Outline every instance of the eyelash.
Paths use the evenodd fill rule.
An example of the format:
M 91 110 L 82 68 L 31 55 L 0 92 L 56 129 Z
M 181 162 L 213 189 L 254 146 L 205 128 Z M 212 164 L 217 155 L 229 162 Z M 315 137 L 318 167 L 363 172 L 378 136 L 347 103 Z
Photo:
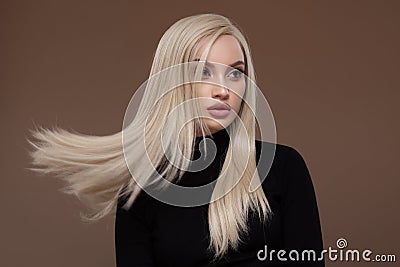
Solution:
M 242 69 L 236 68 L 232 71 L 237 71 L 241 73 L 242 75 L 244 72 Z
M 244 74 L 244 70 L 243 70 L 239 68 L 236 68 L 229 73 L 230 74 L 236 71 L 240 73 L 240 75 Z M 203 74 L 204 76 L 204 71 L 207 70 L 208 74 L 210 72 L 207 67 L 204 67 L 203 70 Z

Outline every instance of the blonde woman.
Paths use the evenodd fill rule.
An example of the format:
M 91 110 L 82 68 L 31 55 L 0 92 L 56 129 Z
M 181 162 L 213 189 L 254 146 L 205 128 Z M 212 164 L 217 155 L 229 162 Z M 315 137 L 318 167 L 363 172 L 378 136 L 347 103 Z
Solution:
M 115 238 L 116 262 L 118 267 L 139 266 L 290 266 L 324 266 L 321 229 L 316 198 L 311 178 L 304 160 L 298 151 L 289 146 L 255 139 L 256 94 L 255 77 L 249 46 L 243 34 L 231 20 L 218 14 L 200 14 L 181 19 L 172 25 L 162 37 L 157 48 L 148 81 L 144 87 L 143 95 L 132 120 L 124 122 L 124 130 L 111 136 L 89 136 L 60 129 L 37 128 L 32 132 L 37 141 L 28 140 L 35 150 L 31 151 L 33 170 L 43 173 L 53 173 L 65 180 L 67 184 L 64 191 L 79 198 L 92 212 L 83 216 L 86 220 L 95 221 L 109 215 L 115 216 Z M 264 150 L 272 159 L 260 157 Z M 199 167 L 193 172 L 192 166 Z M 260 169 L 268 169 L 265 174 Z

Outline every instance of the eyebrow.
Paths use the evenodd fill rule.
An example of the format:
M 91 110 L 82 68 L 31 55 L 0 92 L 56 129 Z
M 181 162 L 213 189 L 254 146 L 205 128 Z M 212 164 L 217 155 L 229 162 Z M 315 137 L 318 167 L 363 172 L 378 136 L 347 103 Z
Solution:
M 245 65 L 245 63 L 241 60 L 239 60 L 229 65 L 230 67 L 234 67 L 238 65 Z M 192 61 L 199 61 L 201 60 L 197 58 Z M 206 64 L 209 65 L 209 64 L 206 60 Z

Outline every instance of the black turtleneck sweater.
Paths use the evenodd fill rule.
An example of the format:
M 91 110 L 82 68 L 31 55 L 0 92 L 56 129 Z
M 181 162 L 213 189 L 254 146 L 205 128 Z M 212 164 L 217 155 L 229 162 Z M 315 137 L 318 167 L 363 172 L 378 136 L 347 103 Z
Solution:
M 195 207 L 179 207 L 164 203 L 153 198 L 142 190 L 128 212 L 122 208 L 123 199 L 119 199 L 115 223 L 115 246 L 117 267 L 174 266 L 247 266 L 325 266 L 323 261 L 305 261 L 303 265 L 298 260 L 290 261 L 296 258 L 296 250 L 301 261 L 303 250 L 315 250 L 317 258 L 320 257 L 323 244 L 318 209 L 313 184 L 305 162 L 299 152 L 292 147 L 280 144 L 275 144 L 275 155 L 270 169 L 267 176 L 261 184 L 273 212 L 271 220 L 262 225 L 254 213 L 250 211 L 248 223 L 250 231 L 237 251 L 230 250 L 224 259 L 210 264 L 211 256 L 207 250 L 210 239 L 208 229 L 208 204 Z M 229 137 L 228 132 L 224 129 L 205 138 L 213 139 L 217 148 L 217 153 L 214 161 L 206 169 L 196 172 L 186 172 L 178 184 L 182 186 L 198 186 L 207 184 L 215 180 L 220 172 L 229 143 Z M 194 160 L 200 157 L 199 145 L 200 137 L 196 138 Z M 256 156 L 258 167 L 260 155 L 261 141 L 256 140 Z M 262 149 L 267 148 L 273 143 L 263 142 Z M 278 257 L 278 250 L 285 251 Z M 312 254 L 305 253 L 305 259 Z

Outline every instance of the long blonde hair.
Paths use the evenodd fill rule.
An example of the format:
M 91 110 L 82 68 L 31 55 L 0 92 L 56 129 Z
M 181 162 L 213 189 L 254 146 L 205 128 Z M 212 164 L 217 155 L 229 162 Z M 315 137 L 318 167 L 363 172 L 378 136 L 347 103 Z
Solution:
M 142 134 L 141 130 L 133 130 L 144 126 L 145 120 L 150 124 L 146 137 L 150 143 L 145 147 L 150 158 L 158 166 L 166 166 L 163 172 L 169 180 L 179 179 L 183 174 L 170 165 L 163 165 L 165 162 L 159 141 L 159 136 L 162 124 L 175 106 L 196 96 L 195 91 L 174 90 L 163 96 L 151 115 L 146 115 L 150 100 L 159 97 L 164 91 L 156 85 L 146 88 L 135 118 L 129 126 L 132 130 L 123 136 L 123 131 L 107 136 L 92 136 L 55 127 L 49 129 L 35 126 L 31 133 L 37 141 L 27 140 L 35 150 L 29 152 L 32 158 L 33 167 L 29 169 L 45 174 L 52 173 L 64 180 L 67 184 L 63 192 L 74 195 L 93 211 L 89 214 L 81 214 L 83 219 L 92 222 L 111 214 L 115 215 L 118 199 L 123 196 L 129 196 L 124 208 L 128 210 L 142 189 L 133 177 L 127 166 L 124 150 L 134 150 L 139 158 L 145 151 L 138 150 L 136 145 Z M 231 140 L 226 154 L 235 156 L 225 160 L 221 172 L 226 177 L 240 177 L 240 181 L 232 189 L 223 196 L 210 202 L 208 212 L 210 239 L 209 250 L 214 252 L 214 260 L 224 256 L 230 247 L 236 250 L 241 240 L 241 234 L 248 232 L 247 221 L 250 210 L 256 210 L 261 220 L 266 221 L 272 213 L 261 185 L 253 193 L 248 190 L 253 175 L 260 180 L 256 168 L 255 135 L 255 119 L 251 108 L 255 108 L 255 92 L 247 89 L 243 98 L 247 104 L 242 106 L 237 118 L 229 126 Z M 255 82 L 255 76 L 249 47 L 245 36 L 233 22 L 225 17 L 217 14 L 201 14 L 180 19 L 169 28 L 160 39 L 151 68 L 150 77 L 169 67 L 191 61 L 201 39 L 207 36 L 211 37 L 200 60 L 205 60 L 212 43 L 222 34 L 233 35 L 240 42 L 245 58 L 246 68 L 245 72 L 251 81 Z M 179 162 L 177 147 L 182 148 L 183 154 L 190 157 L 193 151 L 193 141 L 196 136 L 195 123 L 201 126 L 202 133 L 210 130 L 197 119 L 188 123 L 176 141 L 176 128 L 166 125 L 168 134 L 163 137 L 173 157 Z M 129 162 L 139 174 L 148 172 L 148 166 L 134 161 Z M 216 192 L 218 187 L 223 188 L 232 181 L 228 179 L 218 179 Z M 177 120 L 189 121 L 184 113 Z M 179 142 L 179 146 L 173 145 L 173 141 Z M 239 127 L 239 118 L 244 125 Z

